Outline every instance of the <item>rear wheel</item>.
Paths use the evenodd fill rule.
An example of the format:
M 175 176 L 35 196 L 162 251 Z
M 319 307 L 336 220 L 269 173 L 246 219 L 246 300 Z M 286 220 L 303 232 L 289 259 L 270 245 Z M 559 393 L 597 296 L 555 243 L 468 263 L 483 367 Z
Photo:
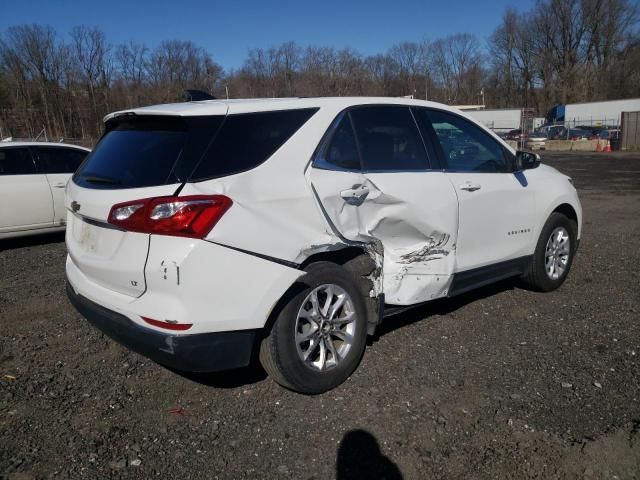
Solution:
M 340 266 L 327 262 L 320 262 L 311 265 L 302 280 L 304 288 L 290 299 L 279 312 L 268 336 L 263 340 L 260 350 L 260 360 L 264 368 L 275 381 L 288 388 L 305 394 L 316 394 L 332 389 L 346 380 L 356 368 L 362 356 L 365 347 L 367 322 L 364 301 L 351 274 Z
M 575 222 L 559 212 L 554 212 L 550 216 L 544 226 L 540 235 L 532 261 L 527 271 L 522 277 L 526 285 L 536 290 L 543 291 L 551 291 L 562 285 L 569 272 L 577 246 L 577 226 Z

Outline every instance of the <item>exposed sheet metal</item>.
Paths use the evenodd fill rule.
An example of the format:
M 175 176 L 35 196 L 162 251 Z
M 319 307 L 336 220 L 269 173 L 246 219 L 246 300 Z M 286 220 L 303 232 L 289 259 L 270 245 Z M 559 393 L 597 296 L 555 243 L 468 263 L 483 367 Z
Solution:
M 379 266 L 374 283 L 373 296 L 384 292 L 387 303 L 406 305 L 446 296 L 455 264 L 453 255 L 457 234 L 457 197 L 451 185 L 440 172 L 404 172 L 364 174 L 356 172 L 338 172 L 311 168 L 310 176 L 325 217 L 331 224 L 330 230 L 335 231 L 347 242 L 355 242 L 366 246 L 366 250 Z M 339 193 L 345 189 L 366 187 L 369 193 L 362 204 L 354 205 L 346 201 Z

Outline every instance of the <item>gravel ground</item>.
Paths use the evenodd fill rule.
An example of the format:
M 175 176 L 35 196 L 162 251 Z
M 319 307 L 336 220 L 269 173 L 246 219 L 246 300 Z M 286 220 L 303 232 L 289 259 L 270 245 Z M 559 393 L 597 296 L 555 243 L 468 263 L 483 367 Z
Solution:
M 115 344 L 87 324 L 70 306 L 64 294 L 65 247 L 61 235 L 0 242 L 0 477 L 11 479 L 54 478 L 133 478 L 194 479 L 288 478 L 297 479 L 408 478 L 640 478 L 640 278 L 640 154 L 546 154 L 542 160 L 573 176 L 580 192 L 585 214 L 583 239 L 569 279 L 560 290 L 545 294 L 528 292 L 508 281 L 450 300 L 440 301 L 388 320 L 371 343 L 358 370 L 342 387 L 321 396 L 307 397 L 284 390 L 268 379 L 258 367 L 220 374 L 183 377 Z

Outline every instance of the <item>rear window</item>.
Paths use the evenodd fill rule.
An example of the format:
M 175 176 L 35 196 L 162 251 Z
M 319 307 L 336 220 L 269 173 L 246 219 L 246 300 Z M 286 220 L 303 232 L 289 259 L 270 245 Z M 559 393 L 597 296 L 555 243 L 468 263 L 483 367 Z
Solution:
M 136 188 L 177 183 L 185 181 L 225 118 L 220 116 L 180 117 L 150 116 L 132 116 L 117 118 L 108 123 L 106 132 L 96 147 L 73 177 L 76 184 L 89 188 Z
M 198 181 L 225 176 L 249 170 L 256 167 L 264 162 L 276 152 L 318 109 L 312 108 L 231 115 L 227 116 L 214 141 L 191 177 L 190 181 Z

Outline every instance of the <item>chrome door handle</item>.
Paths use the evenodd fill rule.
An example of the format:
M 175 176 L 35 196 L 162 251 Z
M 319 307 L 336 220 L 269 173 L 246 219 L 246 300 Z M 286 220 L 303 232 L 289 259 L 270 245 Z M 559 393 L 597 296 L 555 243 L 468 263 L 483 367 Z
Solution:
M 471 192 L 481 189 L 481 185 L 477 184 L 466 183 L 464 184 L 459 186 L 459 189 Z
M 340 196 L 344 199 L 346 203 L 357 206 L 362 204 L 370 192 L 367 186 L 362 185 L 358 185 L 351 189 L 341 191 Z

